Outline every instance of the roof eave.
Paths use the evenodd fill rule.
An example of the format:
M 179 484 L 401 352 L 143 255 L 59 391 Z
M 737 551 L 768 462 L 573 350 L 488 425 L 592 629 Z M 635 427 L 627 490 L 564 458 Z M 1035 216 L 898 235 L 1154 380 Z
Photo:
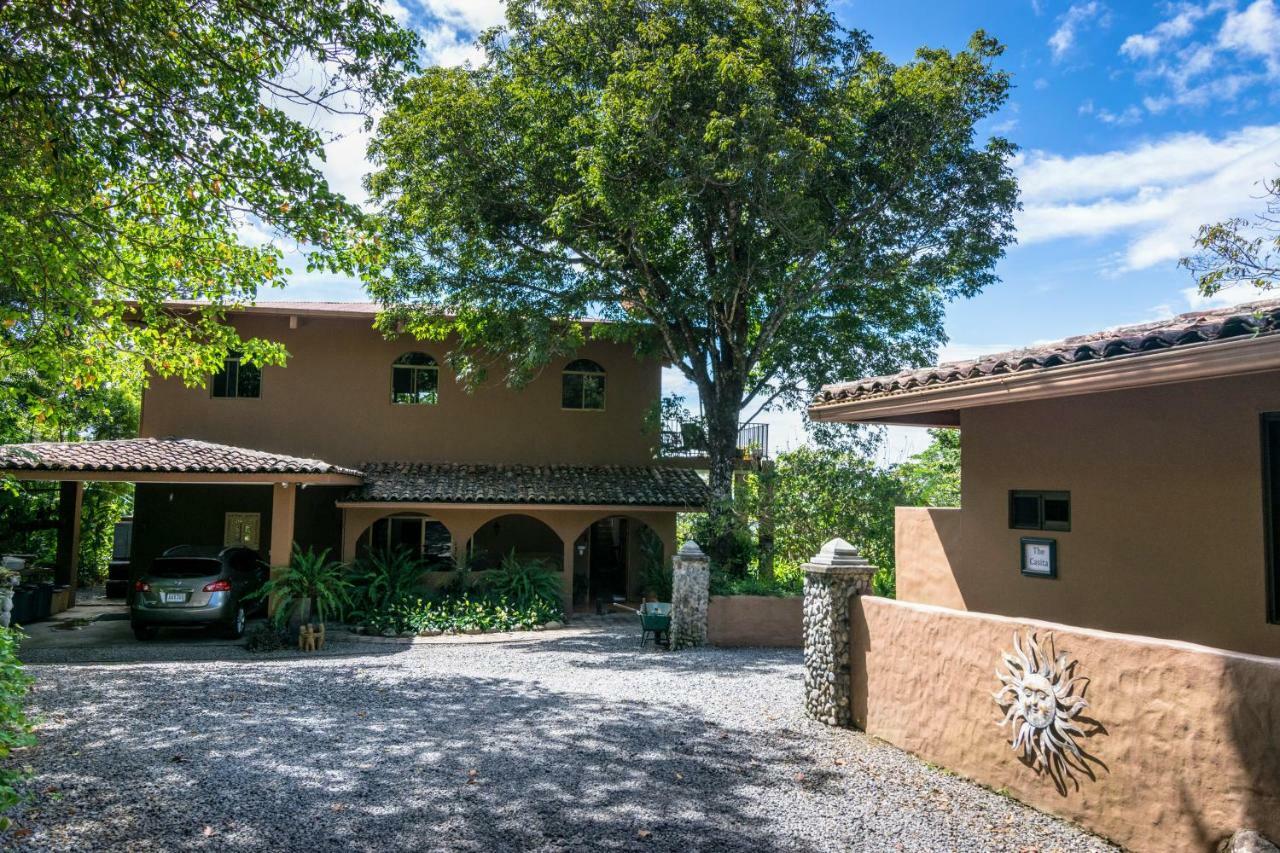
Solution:
M 945 415 L 944 421 L 960 410 L 1025 401 L 1129 389 L 1280 369 L 1280 334 L 1258 337 L 1211 341 L 1057 367 L 1004 374 L 886 395 L 813 405 L 807 410 L 811 420 L 822 422 L 875 423 L 927 426 L 930 415 Z
M 358 475 L 335 472 L 328 473 L 306 472 L 225 472 L 102 470 L 33 468 L 0 468 L 0 476 L 9 476 L 17 480 L 43 481 L 156 483 L 179 484 L 231 484 L 236 485 L 285 483 L 310 485 L 359 486 L 365 481 Z
M 459 509 L 502 510 L 520 509 L 530 510 L 583 511 L 614 511 L 620 514 L 631 512 L 706 512 L 706 506 L 698 504 L 630 504 L 590 503 L 518 502 L 410 501 L 384 501 L 352 500 L 336 502 L 336 506 L 343 509 L 392 507 L 407 510 Z

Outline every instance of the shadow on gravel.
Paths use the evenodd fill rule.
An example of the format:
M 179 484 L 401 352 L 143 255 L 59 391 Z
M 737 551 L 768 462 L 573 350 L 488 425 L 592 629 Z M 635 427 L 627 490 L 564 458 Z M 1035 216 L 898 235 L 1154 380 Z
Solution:
M 806 744 L 799 732 L 762 744 L 695 715 L 677 716 L 645 704 L 548 691 L 529 681 L 435 675 L 404 684 L 376 665 L 363 670 L 355 660 L 350 667 L 303 664 L 287 667 L 201 669 L 198 664 L 175 685 L 161 683 L 174 675 L 151 668 L 104 667 L 90 678 L 66 678 L 37 692 L 36 702 L 60 711 L 47 718 L 31 761 L 37 768 L 42 803 L 16 819 L 34 833 L 24 842 L 38 849 L 380 850 L 569 851 L 590 849 L 688 851 L 811 850 L 792 839 L 779 838 L 743 808 L 782 786 L 799 786 L 792 775 Z
M 621 665 L 640 666 L 676 673 L 689 671 L 734 673 L 769 672 L 794 667 L 798 678 L 803 658 L 801 649 L 753 649 L 749 659 L 740 654 L 741 650 L 706 647 L 692 653 L 673 653 L 649 644 L 643 647 L 639 646 L 637 629 L 635 644 L 629 643 L 630 632 L 622 633 L 615 630 L 601 630 L 588 633 L 544 639 L 511 641 L 506 647 L 521 652 L 564 655 L 580 653 L 583 657 L 568 659 L 569 665 L 586 669 L 615 670 Z

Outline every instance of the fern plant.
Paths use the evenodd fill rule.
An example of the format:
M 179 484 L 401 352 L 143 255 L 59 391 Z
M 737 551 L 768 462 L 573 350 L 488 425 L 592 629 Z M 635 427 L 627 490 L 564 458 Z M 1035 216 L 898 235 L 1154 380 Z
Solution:
M 499 568 L 489 573 L 484 580 L 484 587 L 487 592 L 521 608 L 540 602 L 559 606 L 562 592 L 562 582 L 560 574 L 552 570 L 544 560 L 520 560 L 513 549 L 503 560 Z
M 352 586 L 351 604 L 356 620 L 363 621 L 371 615 L 384 612 L 396 605 L 417 598 L 424 590 L 424 573 L 420 563 L 409 548 L 397 547 L 391 549 L 370 551 L 360 557 L 355 564 L 349 578 Z
M 273 618 L 278 627 L 288 624 L 295 616 L 321 622 L 342 612 L 349 600 L 350 586 L 344 567 L 341 563 L 329 559 L 329 548 L 317 552 L 312 549 L 302 550 L 294 543 L 290 565 L 278 576 L 268 581 L 249 598 L 275 598 L 277 606 Z

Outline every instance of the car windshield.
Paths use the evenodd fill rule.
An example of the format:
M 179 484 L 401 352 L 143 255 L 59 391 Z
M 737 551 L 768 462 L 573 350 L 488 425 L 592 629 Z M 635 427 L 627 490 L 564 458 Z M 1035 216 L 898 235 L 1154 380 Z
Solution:
M 219 575 L 221 571 L 221 563 L 215 559 L 175 558 L 161 558 L 155 560 L 149 574 L 154 577 L 167 578 L 194 578 Z

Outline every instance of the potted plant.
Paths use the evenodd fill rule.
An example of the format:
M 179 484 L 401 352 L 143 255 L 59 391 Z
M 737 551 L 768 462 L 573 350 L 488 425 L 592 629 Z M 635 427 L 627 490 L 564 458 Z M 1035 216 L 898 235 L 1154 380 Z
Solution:
M 329 549 L 302 551 L 295 543 L 290 563 L 279 575 L 267 581 L 252 597 L 273 599 L 276 607 L 272 618 L 278 627 L 296 627 L 302 637 L 319 635 L 322 645 L 325 620 L 341 611 L 347 602 L 351 584 L 341 563 L 329 559 Z

